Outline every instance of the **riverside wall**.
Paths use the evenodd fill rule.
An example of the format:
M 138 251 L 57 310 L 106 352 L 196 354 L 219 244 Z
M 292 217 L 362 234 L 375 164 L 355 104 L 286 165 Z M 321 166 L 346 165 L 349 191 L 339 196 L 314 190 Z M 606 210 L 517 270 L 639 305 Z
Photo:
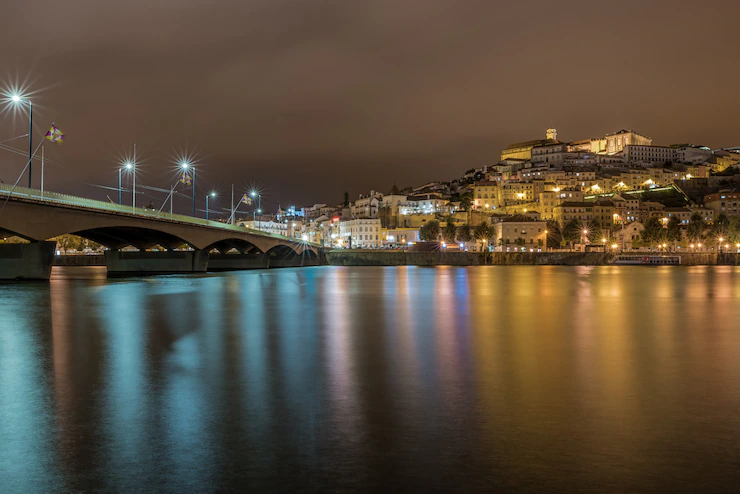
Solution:
M 499 265 L 541 265 L 586 266 L 609 265 L 614 259 L 614 254 L 593 252 L 584 253 L 580 252 L 506 253 L 497 252 L 489 253 L 484 260 L 483 254 L 479 252 L 420 252 L 369 250 L 335 250 L 326 252 L 327 264 L 337 266 L 439 266 L 443 265 L 454 266 Z M 740 265 L 740 254 L 707 254 L 681 253 L 681 262 L 682 266 L 705 265 Z

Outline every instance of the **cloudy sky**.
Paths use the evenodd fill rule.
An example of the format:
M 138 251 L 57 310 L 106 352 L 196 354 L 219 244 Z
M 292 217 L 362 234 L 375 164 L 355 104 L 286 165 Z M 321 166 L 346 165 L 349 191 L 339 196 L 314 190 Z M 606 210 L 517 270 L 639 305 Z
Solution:
M 626 127 L 653 137 L 655 143 L 694 142 L 716 147 L 740 145 L 740 28 L 740 2 L 727 0 L 622 1 L 603 4 L 589 1 L 395 0 L 249 0 L 217 1 L 171 0 L 114 2 L 89 0 L 56 1 L 7 2 L 0 18 L 0 70 L 6 87 L 22 83 L 33 94 L 36 141 L 53 121 L 67 134 L 64 145 L 46 150 L 54 164 L 47 167 L 46 186 L 50 189 L 104 199 L 115 194 L 89 184 L 116 186 L 116 158 L 136 143 L 142 163 L 138 182 L 167 188 L 174 176 L 171 160 L 182 151 L 196 152 L 199 162 L 199 195 L 213 187 L 225 194 L 234 182 L 239 190 L 258 183 L 270 207 L 340 202 L 345 189 L 353 196 L 373 190 L 455 178 L 469 168 L 497 162 L 501 148 L 511 142 L 544 137 L 545 128 L 555 126 L 564 140 L 599 136 Z M 25 133 L 26 117 L 7 110 L 0 119 L 0 142 Z M 0 179 L 13 182 L 25 163 L 22 157 L 0 149 Z M 24 150 L 27 144 L 21 140 L 4 142 Z

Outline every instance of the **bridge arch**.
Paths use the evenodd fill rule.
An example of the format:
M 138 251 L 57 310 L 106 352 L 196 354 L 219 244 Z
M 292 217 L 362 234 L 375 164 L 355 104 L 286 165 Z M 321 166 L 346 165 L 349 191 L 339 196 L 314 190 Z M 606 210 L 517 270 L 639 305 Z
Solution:
M 210 252 L 215 249 L 224 254 L 233 249 L 237 250 L 240 254 L 260 254 L 264 252 L 256 245 L 254 243 L 244 239 L 236 238 L 228 238 L 219 240 L 206 247 L 203 249 Z
M 68 233 L 88 239 L 112 249 L 120 249 L 128 246 L 132 246 L 141 250 L 145 250 L 153 247 L 159 245 L 170 250 L 180 248 L 184 246 L 193 247 L 188 241 L 180 237 L 160 230 L 137 227 L 129 227 L 101 227 L 70 232 Z

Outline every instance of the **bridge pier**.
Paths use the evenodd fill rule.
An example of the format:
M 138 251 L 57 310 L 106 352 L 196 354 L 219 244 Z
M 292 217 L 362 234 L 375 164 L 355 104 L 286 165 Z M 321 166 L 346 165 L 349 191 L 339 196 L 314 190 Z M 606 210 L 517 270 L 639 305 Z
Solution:
M 104 253 L 109 277 L 117 277 L 162 274 L 174 274 L 206 272 L 208 264 L 208 254 L 205 250 L 149 252 L 145 251 L 129 252 L 114 250 L 109 250 Z
M 24 244 L 0 244 L 0 280 L 49 280 L 55 256 L 56 242 L 46 241 L 41 241 Z
M 215 254 L 211 253 L 208 258 L 208 271 L 215 271 L 245 270 L 254 269 L 265 269 L 270 267 L 270 255 L 258 253 L 252 254 Z

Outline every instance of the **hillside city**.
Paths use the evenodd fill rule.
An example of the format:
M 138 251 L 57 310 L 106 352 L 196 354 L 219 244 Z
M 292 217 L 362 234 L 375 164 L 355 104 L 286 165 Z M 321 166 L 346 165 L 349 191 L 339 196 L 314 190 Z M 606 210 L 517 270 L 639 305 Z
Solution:
M 740 147 L 718 149 L 692 144 L 654 145 L 651 138 L 631 130 L 621 130 L 603 137 L 567 142 L 558 140 L 556 129 L 547 129 L 545 138 L 514 143 L 502 149 L 499 163 L 468 170 L 460 177 L 447 182 L 434 182 L 400 188 L 394 184 L 386 193 L 371 191 L 351 201 L 346 192 L 340 204 L 320 204 L 241 221 L 242 226 L 299 238 L 328 247 L 361 249 L 402 248 L 421 242 L 435 242 L 447 250 L 541 251 L 557 249 L 602 250 L 722 251 L 726 249 L 740 250 L 740 192 L 735 192 L 740 180 Z

